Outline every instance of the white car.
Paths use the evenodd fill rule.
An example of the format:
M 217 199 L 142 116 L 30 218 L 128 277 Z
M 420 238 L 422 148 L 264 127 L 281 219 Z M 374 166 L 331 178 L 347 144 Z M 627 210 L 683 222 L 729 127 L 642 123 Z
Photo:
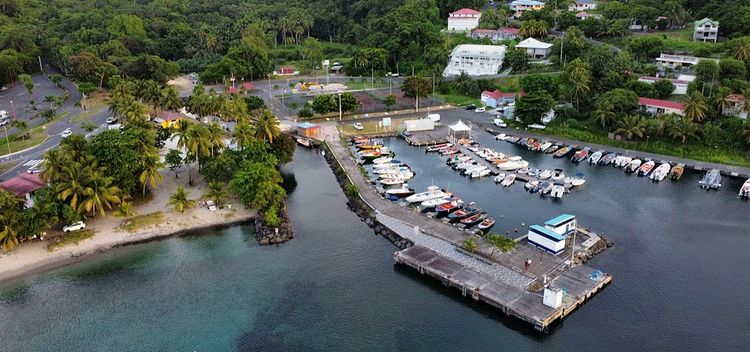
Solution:
M 486 111 L 486 108 L 484 107 L 479 107 L 474 110 L 476 114 L 477 113 L 482 113 Z
M 209 200 L 206 202 L 207 208 L 211 211 L 215 211 L 217 208 L 214 202 L 215 201 Z
M 8 112 L 5 110 L 0 110 L 0 119 L 7 118 L 8 118 Z
M 0 118 L 0 126 L 4 126 L 10 123 L 10 120 L 8 119 L 4 119 Z
M 72 135 L 72 131 L 69 127 L 68 129 L 64 130 L 60 135 L 62 138 L 66 138 Z
M 27 172 L 27 173 L 32 174 L 40 173 L 44 171 L 44 168 L 41 163 L 36 165 L 35 165 L 28 169 Z
M 83 221 L 79 221 L 70 225 L 66 226 L 63 227 L 63 232 L 66 233 L 74 231 L 78 231 L 86 228 L 86 226 L 84 222 Z
M 353 124 L 353 127 L 357 130 L 363 130 L 364 128 L 364 127 L 361 123 L 357 122 Z
M 506 128 L 507 127 L 507 123 L 505 123 L 502 119 L 498 118 L 497 118 L 493 120 L 493 124 L 498 127 L 502 128 Z
M 116 123 L 118 119 L 114 116 L 111 116 L 107 118 L 106 121 L 107 124 L 112 124 Z

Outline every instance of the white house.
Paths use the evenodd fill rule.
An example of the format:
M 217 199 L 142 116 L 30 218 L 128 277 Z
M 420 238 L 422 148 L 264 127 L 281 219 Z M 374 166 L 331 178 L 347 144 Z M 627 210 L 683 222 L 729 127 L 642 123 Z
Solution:
M 669 68 L 676 71 L 680 71 L 689 70 L 701 60 L 713 60 L 719 62 L 715 59 L 694 57 L 694 56 L 664 54 L 662 53 L 660 57 L 656 58 L 657 66 L 661 69 Z
M 693 37 L 694 41 L 709 42 L 716 42 L 718 37 L 719 22 L 708 18 L 704 18 L 694 22 L 694 32 Z
M 529 227 L 527 239 L 528 243 L 549 253 L 556 255 L 562 253 L 565 247 L 565 237 L 551 230 L 539 225 L 533 225 Z
M 541 42 L 533 38 L 528 38 L 518 43 L 515 48 L 521 49 L 525 49 L 529 57 L 533 59 L 543 59 L 548 57 L 551 53 L 553 44 Z
M 677 95 L 683 95 L 687 94 L 688 84 L 689 86 L 690 81 L 677 79 L 671 79 L 659 77 L 643 76 L 638 79 L 639 81 L 644 82 L 649 84 L 653 84 L 660 80 L 665 80 L 669 81 L 673 84 L 674 88 L 672 94 Z
M 544 2 L 533 0 L 515 0 L 510 3 L 510 8 L 515 12 L 514 17 L 520 17 L 524 11 L 536 11 L 540 10 L 546 6 Z
M 450 60 L 443 73 L 443 77 L 459 76 L 463 71 L 470 76 L 496 75 L 502 65 L 507 47 L 504 45 L 485 45 L 463 44 L 455 47 L 450 55 Z
M 743 119 L 747 119 L 748 112 L 744 108 L 745 102 L 745 98 L 741 95 L 735 94 L 731 94 L 726 97 L 729 102 L 729 106 L 722 109 L 722 114 L 726 116 L 737 116 Z
M 482 12 L 468 8 L 464 8 L 451 13 L 450 12 L 448 19 L 448 31 L 470 31 L 478 27 L 479 21 Z
M 545 228 L 549 229 L 562 236 L 566 236 L 577 230 L 576 229 L 577 221 L 575 216 L 570 214 L 562 214 L 545 222 Z
M 470 36 L 474 39 L 479 39 L 488 38 L 494 43 L 507 39 L 518 39 L 519 28 L 501 28 L 496 30 L 494 29 L 476 29 L 472 30 Z
M 593 0 L 575 0 L 574 2 L 570 4 L 568 10 L 574 12 L 586 11 L 596 9 L 597 7 L 597 3 Z
M 677 102 L 643 97 L 639 97 L 639 106 L 646 112 L 654 116 L 669 113 L 674 113 L 680 115 L 684 115 L 684 104 Z

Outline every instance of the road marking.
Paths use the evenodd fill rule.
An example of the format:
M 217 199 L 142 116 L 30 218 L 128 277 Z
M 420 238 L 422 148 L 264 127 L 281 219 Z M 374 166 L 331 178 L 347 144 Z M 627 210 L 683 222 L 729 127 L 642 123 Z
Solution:
M 36 166 L 43 162 L 45 160 L 41 159 L 32 159 L 34 160 L 30 160 L 23 164 L 23 166 L 32 167 Z

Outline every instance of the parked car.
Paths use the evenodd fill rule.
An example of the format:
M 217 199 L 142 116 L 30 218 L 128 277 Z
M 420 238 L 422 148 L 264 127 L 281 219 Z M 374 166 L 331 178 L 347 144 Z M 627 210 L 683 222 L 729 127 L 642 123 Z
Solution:
M 0 110 L 0 119 L 4 119 L 9 117 L 7 116 L 9 116 L 7 111 L 5 110 Z
M 353 127 L 357 130 L 363 130 L 364 128 L 364 127 L 361 123 L 357 122 L 353 124 Z
M 475 110 L 476 108 L 477 107 L 473 104 L 469 104 L 471 105 L 468 105 L 464 108 L 467 110 Z
M 0 119 L 0 126 L 4 126 L 10 123 L 10 120 L 6 118 L 7 119 Z
M 68 136 L 72 135 L 72 130 L 69 128 L 65 130 L 59 135 L 63 138 L 70 137 Z
M 111 116 L 107 118 L 106 121 L 107 124 L 113 124 L 117 122 L 118 118 L 114 116 Z
M 27 171 L 27 173 L 32 174 L 40 173 L 44 171 L 44 169 L 41 163 L 30 167 Z
M 507 127 L 507 123 L 505 123 L 502 119 L 498 118 L 497 118 L 493 120 L 493 124 L 498 127 L 502 128 L 506 128 Z
M 76 231 L 78 231 L 86 228 L 86 224 L 82 221 L 78 221 L 78 222 L 63 227 L 63 232 L 66 233 Z
M 476 114 L 477 113 L 482 113 L 486 111 L 486 108 L 484 107 L 479 107 L 474 110 Z
M 427 118 L 433 121 L 434 122 L 440 122 L 441 116 L 440 118 L 440 114 L 433 113 L 431 114 L 427 114 Z
M 217 208 L 214 202 L 215 201 L 209 200 L 206 202 L 207 208 L 211 211 L 215 211 Z

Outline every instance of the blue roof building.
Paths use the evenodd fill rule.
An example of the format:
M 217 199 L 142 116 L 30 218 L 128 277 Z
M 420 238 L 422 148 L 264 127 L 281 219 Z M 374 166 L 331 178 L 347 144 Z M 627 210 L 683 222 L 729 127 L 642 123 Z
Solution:
M 570 214 L 562 214 L 545 222 L 545 227 L 550 230 L 562 236 L 566 236 L 576 230 L 577 225 L 577 221 L 575 216 Z
M 565 237 L 545 227 L 538 225 L 530 225 L 527 239 L 528 243 L 549 253 L 556 255 L 562 253 L 565 247 Z

